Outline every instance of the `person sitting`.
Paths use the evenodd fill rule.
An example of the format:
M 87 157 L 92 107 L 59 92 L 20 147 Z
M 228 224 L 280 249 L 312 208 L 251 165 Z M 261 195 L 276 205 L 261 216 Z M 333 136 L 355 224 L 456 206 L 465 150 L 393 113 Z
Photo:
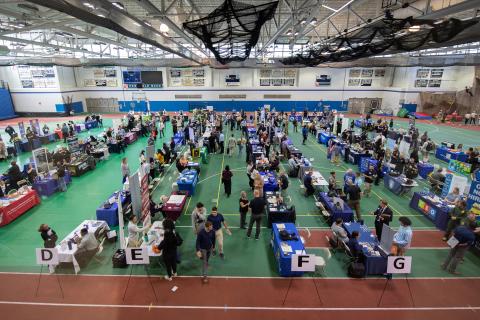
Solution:
M 80 266 L 85 266 L 91 258 L 95 255 L 98 250 L 99 244 L 95 237 L 94 233 L 89 233 L 87 228 L 82 228 L 80 232 L 81 239 L 77 246 L 77 250 L 75 253 L 75 258 L 78 262 Z
M 458 187 L 454 187 L 452 191 L 453 192 L 448 193 L 444 200 L 448 203 L 452 205 L 456 203 L 458 200 L 462 200 L 461 199 L 460 191 Z
M 281 172 L 279 178 L 279 185 L 282 192 L 286 191 L 289 185 L 289 181 L 287 175 L 286 176 L 285 172 Z
M 7 174 L 9 178 L 9 182 L 11 189 L 18 189 L 18 181 L 19 181 L 23 179 L 22 174 L 19 167 L 16 163 L 16 161 L 12 161 L 11 164 L 10 168 L 8 170 Z
M 289 161 L 288 159 L 289 171 L 289 175 L 290 177 L 294 177 L 298 175 L 298 171 L 300 166 L 297 161 L 294 155 L 292 154 L 290 157 Z
M 42 129 L 42 131 L 44 135 L 48 135 L 50 131 L 50 128 L 46 125 L 48 124 L 45 124 Z
M 273 171 L 277 171 L 277 172 L 279 171 L 279 167 L 280 163 L 277 157 L 274 157 L 272 162 L 270 164 L 270 170 Z
M 312 175 L 312 171 L 307 171 L 304 177 L 303 182 L 305 189 L 305 196 L 307 197 L 314 194 L 315 190 L 313 184 Z
M 357 231 L 353 231 L 350 238 L 347 243 L 347 247 L 348 247 L 352 255 L 355 259 L 358 263 L 359 262 L 363 261 L 363 252 L 362 247 L 359 243 L 358 240 L 359 236 L 359 232 Z
M 333 238 L 337 243 L 338 245 L 339 241 L 344 241 L 342 242 L 347 243 L 349 240 L 346 230 L 342 227 L 343 221 L 344 220 L 340 217 L 336 219 L 336 221 L 332 224 L 331 229 L 333 234 Z
M 418 169 L 416 164 L 414 158 L 410 158 L 409 162 L 405 165 L 405 170 L 404 168 L 405 176 L 409 179 L 415 179 L 418 175 Z
M 37 177 L 37 173 L 35 169 L 33 167 L 31 163 L 28 166 L 27 172 L 27 176 L 30 183 L 33 184 L 36 177 Z
M 187 168 L 188 162 L 184 156 L 181 156 L 176 162 L 176 167 L 177 169 L 180 173 Z
M 428 180 L 432 188 L 435 192 L 437 192 L 441 191 L 446 178 L 444 174 L 443 175 L 443 170 L 444 169 L 440 168 L 438 170 L 432 173 L 428 176 Z

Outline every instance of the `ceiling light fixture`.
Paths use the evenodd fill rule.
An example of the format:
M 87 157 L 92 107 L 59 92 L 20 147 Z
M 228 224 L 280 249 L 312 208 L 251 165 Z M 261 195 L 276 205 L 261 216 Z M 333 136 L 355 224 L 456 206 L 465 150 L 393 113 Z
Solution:
M 289 36 L 292 35 L 292 30 L 288 30 L 286 34 L 287 35 Z
M 112 2 L 112 5 L 121 10 L 124 10 L 125 8 L 123 4 L 119 2 Z
M 316 19 L 315 17 L 311 19 L 310 24 L 311 25 L 316 25 L 318 21 L 317 22 L 317 17 Z
M 97 14 L 97 16 L 104 18 L 105 18 L 105 15 L 101 14 Z
M 150 27 L 152 27 L 152 26 L 148 21 L 144 21 L 144 24 Z
M 161 23 L 159 28 L 160 32 L 165 33 L 167 33 L 169 31 L 169 27 L 166 24 L 162 23 Z
M 408 31 L 412 32 L 416 32 L 420 31 L 420 26 L 418 25 L 414 25 L 410 27 L 409 26 Z
M 302 23 L 302 25 L 308 22 L 307 21 L 304 17 L 300 22 L 301 25 Z
M 141 26 L 138 22 L 134 21 L 133 20 L 133 24 L 137 26 Z
M 296 36 L 300 33 L 297 31 L 293 34 Z
M 92 9 L 96 8 L 94 6 L 94 5 L 88 2 L 84 2 L 83 5 Z

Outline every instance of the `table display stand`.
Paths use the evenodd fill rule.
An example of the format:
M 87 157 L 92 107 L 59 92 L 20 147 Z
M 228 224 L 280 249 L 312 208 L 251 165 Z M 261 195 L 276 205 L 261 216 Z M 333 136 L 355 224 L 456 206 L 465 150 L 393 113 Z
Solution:
M 393 276 L 392 274 L 387 274 L 386 277 L 386 281 L 377 305 L 377 307 L 380 307 L 382 300 L 388 285 L 391 280 L 392 280 Z M 408 277 L 405 273 L 405 280 L 406 280 L 410 298 L 413 307 L 415 307 L 415 304 L 412 293 L 408 278 Z
M 43 265 L 41 265 L 41 268 L 39 276 L 38 281 L 35 292 L 35 298 L 39 297 L 38 296 L 38 293 L 40 286 L 41 279 L 43 274 Z M 64 299 L 64 295 L 62 286 L 60 281 L 59 278 L 58 274 L 55 271 L 54 274 L 60 289 L 62 299 Z
M 159 301 L 153 286 L 152 281 L 150 274 L 150 273 L 148 270 L 148 265 L 145 264 L 144 266 L 150 286 L 153 292 L 155 298 L 155 302 Z M 128 289 L 130 280 L 132 276 L 133 270 L 133 268 L 137 265 L 132 265 L 134 264 L 130 265 L 130 272 L 126 287 L 124 293 L 123 297 L 123 301 L 125 301 L 125 299 Z

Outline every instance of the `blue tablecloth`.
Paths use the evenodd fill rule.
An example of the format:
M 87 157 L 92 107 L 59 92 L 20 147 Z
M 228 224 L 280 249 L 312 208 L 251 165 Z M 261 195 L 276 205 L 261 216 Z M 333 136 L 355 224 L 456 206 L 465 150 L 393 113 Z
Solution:
M 110 208 L 104 208 L 103 204 L 97 208 L 96 212 L 96 216 L 97 220 L 104 221 L 111 227 L 117 226 L 119 222 L 118 217 L 118 205 L 116 200 L 111 206 Z M 123 208 L 130 200 L 130 196 L 126 196 L 122 191 L 120 194 L 121 203 Z M 108 197 L 107 200 L 111 198 L 113 196 L 117 197 L 117 193 L 115 193 Z
M 462 162 L 466 162 L 467 158 L 466 154 L 462 152 L 452 150 L 442 146 L 436 149 L 435 157 L 439 159 L 448 162 L 452 159 L 457 160 Z
M 427 194 L 422 193 L 414 192 L 413 196 L 410 202 L 410 207 L 423 214 L 429 219 L 434 222 L 436 227 L 441 230 L 446 230 L 449 218 L 450 208 L 447 206 L 440 203 L 436 203 L 429 199 Z
M 264 152 L 263 146 L 262 148 L 260 145 L 252 145 L 252 154 L 254 158 L 260 157 Z
M 350 237 L 353 231 L 359 231 L 359 236 L 358 240 L 361 244 L 363 242 L 368 243 L 377 251 L 381 252 L 381 256 L 375 256 L 370 254 L 367 248 L 363 247 L 363 253 L 365 257 L 364 262 L 366 275 L 381 275 L 386 273 L 387 267 L 387 257 L 378 247 L 378 241 L 375 235 L 364 225 L 363 226 L 356 222 L 346 223 L 343 225 L 349 237 Z
M 321 132 L 318 136 L 318 142 L 322 144 L 328 145 L 329 140 L 335 138 L 336 136 L 330 133 L 326 132 Z
M 260 174 L 264 180 L 264 186 L 263 188 L 264 192 L 272 192 L 277 191 L 279 190 L 279 186 L 275 175 L 273 172 L 267 172 L 269 173 L 264 172 L 260 172 Z M 269 176 L 268 177 L 268 180 L 265 181 L 265 175 Z
M 98 127 L 98 122 L 95 120 L 91 121 L 89 121 L 85 122 L 85 127 L 87 130 L 91 130 L 90 129 Z
M 184 135 L 183 132 L 178 132 L 174 135 L 174 139 L 175 145 L 180 145 L 185 143 L 184 139 Z
M 39 139 L 42 145 L 45 145 L 50 143 L 56 141 L 56 134 L 54 133 L 50 133 L 50 134 L 39 136 Z
M 432 172 L 434 171 L 434 167 L 432 164 L 428 163 L 423 163 L 419 162 L 417 165 L 418 170 L 419 174 L 422 178 L 427 179 L 428 175 Z
M 349 162 L 353 164 L 359 164 L 360 161 L 362 157 L 369 157 L 370 155 L 366 153 L 360 153 L 356 151 L 351 149 L 349 155 Z
M 195 192 L 195 188 L 197 183 L 198 183 L 198 174 L 196 170 L 189 170 L 187 169 L 182 172 L 177 180 L 178 189 L 181 191 L 187 191 L 189 196 L 193 196 Z
M 318 200 L 323 204 L 325 208 L 330 214 L 331 215 L 330 222 L 334 222 L 337 218 L 342 218 L 344 222 L 349 222 L 353 221 L 353 211 L 345 202 L 344 205 L 343 210 L 338 210 L 335 206 L 331 198 L 325 192 L 321 192 L 318 194 L 319 198 Z
M 280 276 L 288 277 L 289 276 L 302 276 L 304 272 L 295 272 L 291 271 L 291 260 L 292 254 L 296 254 L 296 251 L 299 250 L 303 251 L 305 248 L 301 240 L 300 241 L 300 236 L 294 224 L 292 223 L 284 223 L 285 229 L 291 234 L 297 234 L 298 240 L 281 241 L 277 224 L 272 224 L 272 246 L 274 255 L 277 265 Z M 281 243 L 283 242 L 287 243 L 293 251 L 289 253 L 285 252 L 281 249 Z
M 377 168 L 378 160 L 373 159 L 369 157 L 361 157 L 359 162 L 358 165 L 359 166 L 359 170 L 361 173 L 365 173 L 367 172 L 370 165 L 372 165 L 375 169 Z
M 389 190 L 395 194 L 398 195 L 408 191 L 411 187 L 403 185 L 404 180 L 405 176 L 403 175 L 399 175 L 401 176 L 394 177 L 389 174 L 385 174 L 384 177 L 384 186 Z
M 41 180 L 37 178 L 37 179 L 33 184 L 33 189 L 36 190 L 40 197 L 41 196 L 46 196 L 46 197 L 50 196 L 54 193 L 59 190 L 59 187 L 58 180 L 54 179 L 50 177 L 48 177 L 41 179 Z M 65 183 L 68 185 L 72 181 L 70 173 L 67 169 L 65 172 Z

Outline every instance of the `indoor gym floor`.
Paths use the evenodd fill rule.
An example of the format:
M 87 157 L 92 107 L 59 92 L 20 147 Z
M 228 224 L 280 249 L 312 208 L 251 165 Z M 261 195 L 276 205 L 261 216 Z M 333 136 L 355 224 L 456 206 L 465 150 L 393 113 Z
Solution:
M 398 226 L 398 217 L 402 215 L 412 218 L 414 231 L 412 247 L 407 254 L 413 256 L 413 271 L 409 276 L 396 277 L 388 283 L 383 279 L 351 280 L 346 275 L 345 258 L 342 253 L 332 254 L 327 248 L 325 238 L 329 228 L 315 206 L 313 198 L 303 197 L 299 179 L 290 179 L 289 195 L 297 211 L 297 224 L 306 240 L 307 251 L 323 256 L 328 261 L 324 274 L 317 272 L 301 279 L 283 279 L 278 277 L 270 243 L 270 229 L 264 227 L 259 241 L 247 239 L 244 230 L 239 230 L 238 200 L 240 191 L 245 190 L 251 196 L 245 171 L 245 153 L 240 156 L 210 155 L 208 165 L 203 164 L 195 196 L 189 199 L 177 227 L 185 241 L 181 248 L 182 260 L 178 272 L 180 277 L 171 282 L 163 281 L 164 268 L 154 261 L 147 267 L 135 266 L 124 269 L 112 269 L 111 257 L 117 246 L 107 245 L 99 261 L 94 260 L 76 276 L 72 276 L 73 268 L 63 267 L 57 271 L 63 275 L 52 276 L 35 264 L 34 249 L 41 246 L 41 240 L 36 230 L 41 223 L 47 223 L 55 229 L 61 239 L 84 219 L 95 219 L 95 209 L 121 186 L 120 161 L 124 154 L 111 154 L 109 160 L 100 162 L 95 170 L 73 180 L 66 193 L 56 193 L 9 225 L 0 229 L 0 309 L 11 315 L 21 313 L 23 318 L 35 317 L 54 308 L 58 312 L 74 312 L 80 318 L 83 312 L 97 316 L 125 318 L 133 312 L 150 316 L 180 312 L 185 315 L 207 316 L 212 315 L 228 318 L 243 318 L 248 315 L 276 318 L 287 318 L 300 311 L 307 318 L 337 312 L 336 317 L 367 316 L 371 319 L 386 315 L 382 311 L 389 311 L 393 318 L 420 318 L 423 314 L 442 318 L 449 316 L 473 318 L 480 307 L 475 295 L 480 279 L 480 257 L 468 253 L 459 269 L 463 276 L 454 277 L 440 269 L 439 265 L 447 254 L 448 248 L 441 240 L 442 235 L 428 219 L 408 207 L 409 196 L 397 197 L 381 185 L 373 188 L 372 197 L 362 199 L 362 212 L 366 225 L 373 227 L 372 211 L 377 207 L 380 198 L 387 199 L 394 212 L 394 227 Z M 190 223 L 190 214 L 197 201 L 203 202 L 208 209 L 215 204 L 233 230 L 232 237 L 225 235 L 225 261 L 215 257 L 211 259 L 209 274 L 214 277 L 208 285 L 202 285 L 198 277 L 201 268 L 200 261 L 194 255 L 194 237 Z M 478 145 L 478 127 L 467 129 L 424 121 L 416 121 L 421 132 L 427 130 L 436 143 L 443 141 L 463 142 L 465 146 Z M 301 135 L 290 128 L 290 137 L 308 158 L 314 158 L 314 165 L 326 178 L 331 170 L 337 171 L 337 179 L 341 180 L 344 172 L 350 165 L 333 166 L 326 158 L 326 148 L 310 136 L 306 146 L 301 146 Z M 178 173 L 175 167 L 171 166 L 154 192 L 154 199 L 169 193 Z M 225 165 L 230 165 L 234 173 L 231 198 L 225 198 L 219 175 Z M 146 137 L 127 147 L 127 154 L 132 172 L 138 168 L 138 154 L 146 144 Z M 52 128 L 65 118 L 46 120 Z M 396 126 L 407 127 L 408 121 L 395 119 Z M 106 127 L 119 116 L 113 115 L 104 120 Z M 226 129 L 226 141 L 232 133 L 239 137 L 240 132 Z M 18 158 L 22 166 L 29 155 L 23 154 Z M 2 161 L 0 172 L 4 172 L 9 165 Z M 171 127 L 167 126 L 167 140 L 171 135 Z M 179 286 L 175 293 L 169 290 L 174 286 Z M 162 140 L 157 140 L 156 146 L 160 148 Z M 88 312 L 90 307 L 95 307 L 94 312 Z M 48 146 L 53 149 L 59 142 Z M 446 164 L 434 159 L 433 163 Z M 420 182 L 419 190 L 426 186 Z M 4 129 L 7 121 L 0 123 Z M 94 129 L 95 134 L 103 129 Z

